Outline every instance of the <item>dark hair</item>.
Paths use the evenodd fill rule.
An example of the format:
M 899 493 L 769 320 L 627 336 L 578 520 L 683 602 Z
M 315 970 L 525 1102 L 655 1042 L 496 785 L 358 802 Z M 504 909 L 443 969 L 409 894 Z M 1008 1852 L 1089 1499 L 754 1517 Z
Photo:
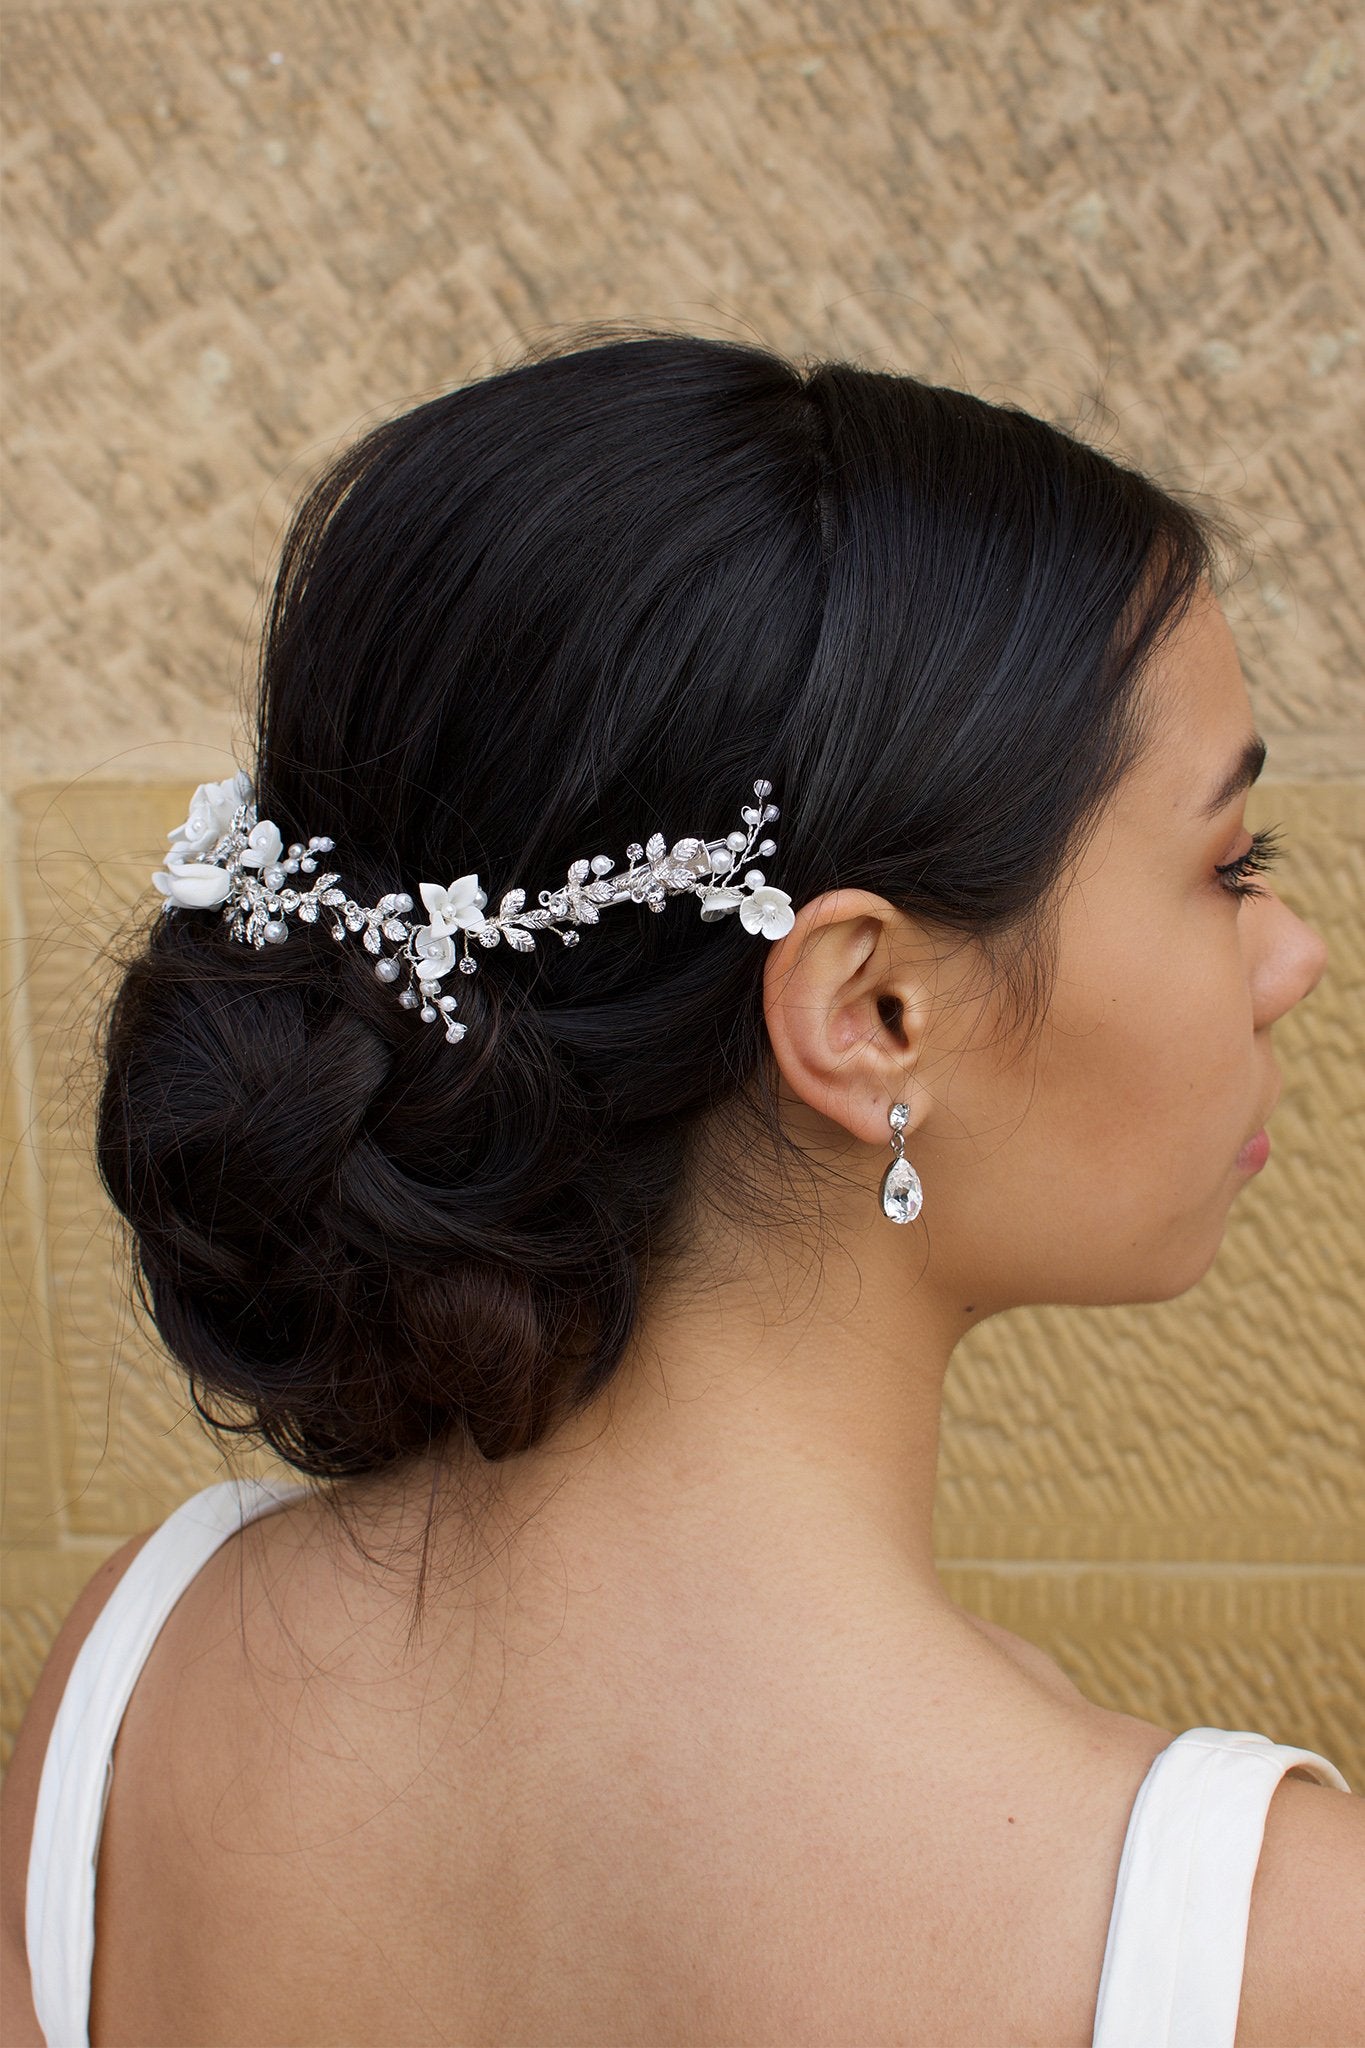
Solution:
M 1019 1031 L 1032 1033 L 1050 1000 L 1057 885 L 1160 715 L 1137 681 L 1215 563 L 1225 523 L 1026 410 L 841 361 L 796 365 L 760 347 L 666 333 L 593 331 L 382 423 L 330 464 L 293 516 L 264 633 L 256 779 L 259 809 L 290 838 L 328 833 L 346 889 L 358 900 L 474 871 L 490 895 L 558 884 L 572 861 L 661 833 L 723 836 L 763 775 L 781 812 L 770 879 L 799 905 L 834 886 L 860 887 L 980 949 Z M 533 1445 L 607 1384 L 625 1354 L 650 1272 L 686 1255 L 702 1201 L 754 1214 L 753 1145 L 767 1135 L 775 1163 L 807 1164 L 782 1129 L 763 1011 L 764 942 L 674 902 L 661 915 L 614 910 L 577 945 L 488 954 L 458 990 L 468 1037 L 456 1047 L 398 1006 L 361 949 L 292 923 L 288 943 L 258 950 L 229 939 L 220 913 L 177 909 L 141 931 L 106 1019 L 96 1151 L 104 1184 L 131 1227 L 140 1294 L 207 1421 L 263 1440 L 302 1473 L 359 1475 L 448 1442 L 499 1460 Z M 724 1103 L 726 1132 L 751 1132 L 742 1156 L 700 1142 Z

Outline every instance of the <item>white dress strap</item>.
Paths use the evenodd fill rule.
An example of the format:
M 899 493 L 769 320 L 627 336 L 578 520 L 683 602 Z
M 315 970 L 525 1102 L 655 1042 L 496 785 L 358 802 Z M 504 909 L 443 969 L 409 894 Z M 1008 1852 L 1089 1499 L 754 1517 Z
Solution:
M 1351 1791 L 1337 1766 L 1317 1753 L 1250 1731 L 1198 1726 L 1185 1730 L 1156 1755 L 1136 1795 L 1121 1856 L 1099 1987 L 1092 2048 L 1234 2048 L 1252 1890 L 1270 1801 L 1282 1775 L 1296 1766 L 1307 1767 L 1322 1784 Z
M 160 1628 L 194 1575 L 220 1545 L 248 1522 L 278 1509 L 310 1490 L 307 1485 L 274 1480 L 230 1479 L 210 1485 L 181 1504 L 150 1535 L 119 1580 L 79 1648 L 52 1723 L 38 1789 L 27 1874 L 26 1945 L 36 2014 L 48 2048 L 89 2048 L 89 2010 L 95 1931 L 95 1885 L 99 1844 L 112 1776 L 112 1752 L 126 1705 Z

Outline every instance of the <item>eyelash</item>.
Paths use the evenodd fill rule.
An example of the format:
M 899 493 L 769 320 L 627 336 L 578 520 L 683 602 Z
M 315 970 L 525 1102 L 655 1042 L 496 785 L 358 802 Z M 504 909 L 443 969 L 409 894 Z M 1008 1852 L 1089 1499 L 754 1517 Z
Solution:
M 1244 878 L 1254 872 L 1265 872 L 1283 856 L 1284 848 L 1280 840 L 1281 826 L 1272 826 L 1252 834 L 1252 844 L 1248 851 L 1234 862 L 1216 867 L 1216 872 L 1222 880 L 1223 886 L 1236 896 L 1241 898 L 1267 895 L 1268 891 Z

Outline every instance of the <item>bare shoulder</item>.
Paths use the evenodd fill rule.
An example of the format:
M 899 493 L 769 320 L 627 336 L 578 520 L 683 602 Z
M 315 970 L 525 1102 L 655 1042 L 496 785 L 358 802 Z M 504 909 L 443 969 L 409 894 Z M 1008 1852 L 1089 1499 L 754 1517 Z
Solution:
M 1285 1776 L 1272 1796 L 1252 1893 L 1235 2048 L 1282 2048 L 1290 2041 L 1332 2048 L 1365 2048 L 1365 1799 L 1316 1782 Z
M 25 1900 L 30 1842 L 42 1768 L 56 1711 L 78 1652 L 113 1589 L 153 1530 L 149 1529 L 130 1538 L 102 1562 L 79 1593 L 53 1641 L 31 1696 L 5 1775 L 0 1803 L 0 1949 L 4 1985 L 3 2036 L 10 2048 L 44 2048 L 30 1996 L 25 1940 Z
M 1050 1655 L 1037 1645 L 996 1623 L 965 1609 L 959 1610 L 974 1628 L 1005 1650 L 1020 1667 L 1040 1682 L 1055 1696 L 1070 1703 L 1078 1702 L 1088 1705 L 1085 1696 Z

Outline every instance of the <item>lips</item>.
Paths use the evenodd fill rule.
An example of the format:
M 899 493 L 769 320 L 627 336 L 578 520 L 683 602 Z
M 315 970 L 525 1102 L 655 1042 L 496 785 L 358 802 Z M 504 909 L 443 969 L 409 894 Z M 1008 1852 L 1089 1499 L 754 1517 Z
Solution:
M 1238 1169 L 1249 1173 L 1258 1172 L 1267 1162 L 1270 1150 L 1270 1141 L 1267 1134 L 1262 1130 L 1256 1133 L 1239 1152 L 1237 1162 Z
M 1239 1165 L 1257 1171 L 1263 1167 L 1271 1149 L 1271 1140 L 1267 1134 L 1267 1127 L 1283 1093 L 1283 1082 L 1271 1097 L 1271 1105 L 1236 1157 Z

